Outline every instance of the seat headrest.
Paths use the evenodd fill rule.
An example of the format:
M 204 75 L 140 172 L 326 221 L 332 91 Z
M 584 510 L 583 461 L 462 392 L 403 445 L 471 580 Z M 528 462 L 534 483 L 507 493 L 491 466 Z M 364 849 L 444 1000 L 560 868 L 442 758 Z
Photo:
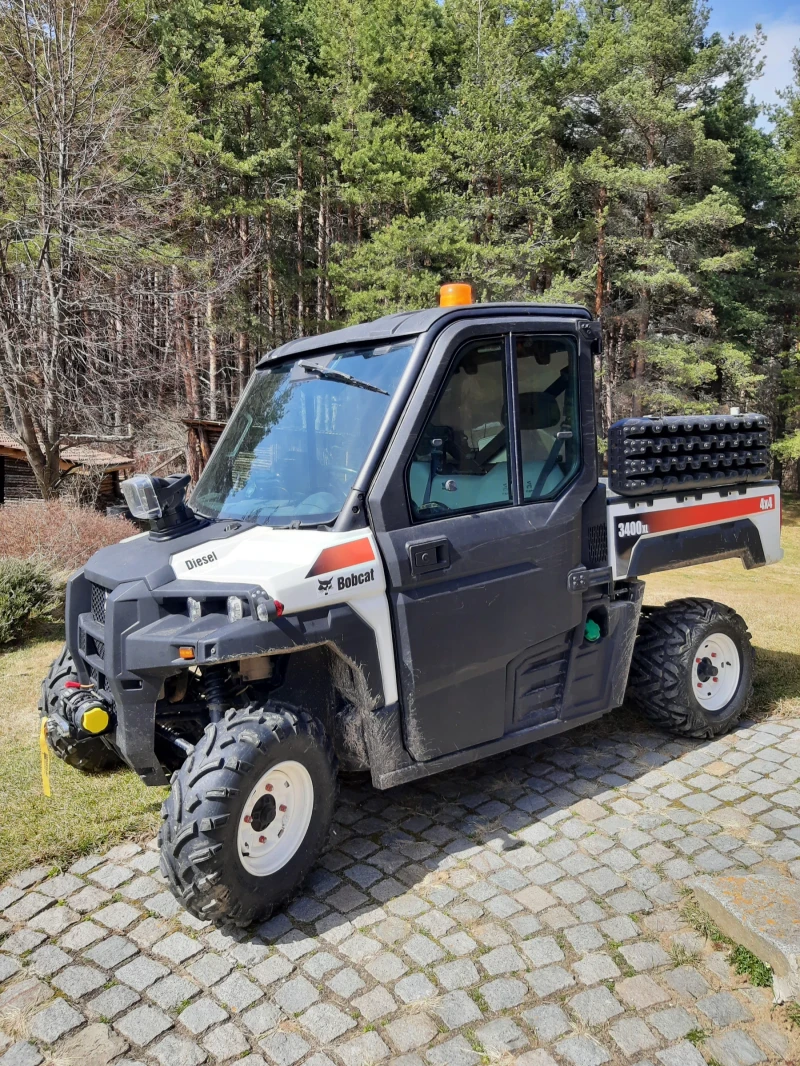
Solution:
M 546 429 L 561 424 L 562 416 L 556 397 L 546 392 L 528 392 L 519 394 L 520 414 L 520 429 L 525 430 L 531 430 Z

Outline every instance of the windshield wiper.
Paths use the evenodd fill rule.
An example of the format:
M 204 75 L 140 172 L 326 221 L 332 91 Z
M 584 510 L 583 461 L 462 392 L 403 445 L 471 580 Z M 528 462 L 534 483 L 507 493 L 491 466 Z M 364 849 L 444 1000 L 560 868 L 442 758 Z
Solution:
M 389 396 L 388 392 L 377 386 L 354 377 L 344 372 L 314 364 L 307 363 L 302 361 L 296 364 L 308 373 L 316 374 L 321 377 L 340 382 L 344 384 Z

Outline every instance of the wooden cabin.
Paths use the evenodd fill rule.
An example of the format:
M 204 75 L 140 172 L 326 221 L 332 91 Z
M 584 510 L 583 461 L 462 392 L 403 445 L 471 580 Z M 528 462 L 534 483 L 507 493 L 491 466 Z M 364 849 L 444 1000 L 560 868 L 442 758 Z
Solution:
M 107 506 L 123 502 L 119 483 L 133 471 L 133 462 L 131 458 L 95 449 L 87 445 L 72 445 L 61 450 L 60 465 L 64 477 L 82 477 L 87 479 L 87 490 L 94 491 L 94 485 L 90 489 L 89 478 L 96 484 L 95 507 L 104 511 Z M 0 428 L 0 504 L 16 504 L 41 498 L 33 471 L 27 459 L 22 443 L 12 435 Z

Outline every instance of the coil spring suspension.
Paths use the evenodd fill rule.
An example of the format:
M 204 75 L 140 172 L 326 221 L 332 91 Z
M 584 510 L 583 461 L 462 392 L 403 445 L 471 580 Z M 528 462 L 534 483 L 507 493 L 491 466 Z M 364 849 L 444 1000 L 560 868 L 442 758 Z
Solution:
M 225 666 L 213 666 L 205 669 L 203 673 L 203 680 L 209 717 L 211 722 L 218 722 L 223 716 L 231 701 L 230 672 Z

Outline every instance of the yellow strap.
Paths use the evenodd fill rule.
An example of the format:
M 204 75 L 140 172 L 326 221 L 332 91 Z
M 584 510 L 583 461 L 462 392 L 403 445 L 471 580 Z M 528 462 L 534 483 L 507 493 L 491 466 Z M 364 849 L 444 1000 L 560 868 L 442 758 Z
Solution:
M 51 798 L 50 775 L 50 752 L 47 741 L 46 734 L 46 721 L 44 717 L 41 720 L 39 740 L 41 763 L 42 786 L 44 795 Z

